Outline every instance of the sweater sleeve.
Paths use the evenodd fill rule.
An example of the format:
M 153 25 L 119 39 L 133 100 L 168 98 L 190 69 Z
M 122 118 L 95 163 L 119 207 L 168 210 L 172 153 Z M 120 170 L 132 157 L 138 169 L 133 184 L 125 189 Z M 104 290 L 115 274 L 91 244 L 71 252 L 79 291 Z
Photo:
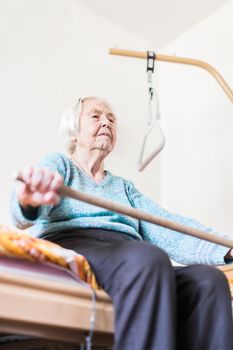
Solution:
M 46 205 L 40 206 L 36 211 L 35 209 L 32 216 L 30 211 L 28 214 L 23 210 L 18 201 L 16 193 L 16 189 L 17 183 L 16 183 L 13 189 L 11 197 L 10 206 L 10 211 L 13 224 L 17 227 L 21 229 L 25 229 L 35 224 L 38 220 L 42 220 L 46 218 L 49 214 L 53 206 L 51 205 Z M 66 169 L 66 163 L 63 156 L 58 153 L 51 153 L 42 159 L 42 161 L 35 166 L 47 168 L 53 171 L 58 171 L 64 178 L 64 182 L 66 182 L 65 174 L 67 174 Z
M 178 263 L 190 265 L 191 264 L 197 264 L 201 263 L 211 265 L 218 265 L 225 264 L 224 256 L 229 252 L 229 248 L 191 236 L 157 225 L 149 223 L 141 220 L 139 227 L 140 233 L 144 240 L 152 243 L 159 247 L 167 253 L 169 257 Z M 133 184 L 129 182 L 127 188 L 129 197 L 131 198 L 131 202 L 134 207 L 143 210 L 152 214 L 158 216 L 198 229 L 226 238 L 230 238 L 229 236 L 214 232 L 213 228 L 206 227 L 197 221 L 190 218 L 175 214 L 167 211 L 145 196 L 138 191 Z

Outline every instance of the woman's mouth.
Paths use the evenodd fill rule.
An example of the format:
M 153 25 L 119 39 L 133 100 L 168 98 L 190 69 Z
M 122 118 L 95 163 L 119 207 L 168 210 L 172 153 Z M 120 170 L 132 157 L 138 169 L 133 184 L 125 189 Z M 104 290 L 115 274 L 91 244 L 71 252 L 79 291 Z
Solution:
M 103 133 L 96 135 L 99 136 L 103 136 L 107 137 L 111 139 L 111 135 L 107 133 Z

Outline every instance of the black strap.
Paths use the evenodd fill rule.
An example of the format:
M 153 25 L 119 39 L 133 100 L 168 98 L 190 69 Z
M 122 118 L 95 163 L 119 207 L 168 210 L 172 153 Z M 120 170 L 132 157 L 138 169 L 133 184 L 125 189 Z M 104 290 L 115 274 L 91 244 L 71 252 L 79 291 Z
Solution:
M 156 58 L 156 55 L 154 51 L 147 51 L 147 72 L 150 71 L 153 73 L 154 71 L 154 62 Z

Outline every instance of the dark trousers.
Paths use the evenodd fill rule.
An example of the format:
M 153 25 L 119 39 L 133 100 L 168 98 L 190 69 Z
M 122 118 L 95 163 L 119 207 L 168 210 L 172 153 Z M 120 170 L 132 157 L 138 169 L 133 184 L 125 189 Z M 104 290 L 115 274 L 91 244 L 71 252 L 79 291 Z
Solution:
M 88 229 L 51 235 L 46 238 L 56 242 L 66 248 L 72 249 L 85 256 L 90 263 L 100 284 L 112 298 L 115 309 L 115 341 L 114 350 L 233 350 L 233 328 L 231 304 L 231 299 L 227 281 L 223 273 L 213 267 L 202 265 L 194 265 L 186 267 L 172 267 L 167 255 L 160 249 L 149 243 L 134 240 L 124 234 L 112 231 Z

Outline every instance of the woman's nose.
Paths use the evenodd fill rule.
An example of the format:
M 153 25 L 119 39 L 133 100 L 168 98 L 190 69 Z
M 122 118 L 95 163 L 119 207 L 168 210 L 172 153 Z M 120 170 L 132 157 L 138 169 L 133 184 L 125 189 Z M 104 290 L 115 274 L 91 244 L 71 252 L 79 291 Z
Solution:
M 108 118 L 104 117 L 105 118 L 102 118 L 101 122 L 101 126 L 103 126 L 108 127 L 110 124 L 110 122 Z

